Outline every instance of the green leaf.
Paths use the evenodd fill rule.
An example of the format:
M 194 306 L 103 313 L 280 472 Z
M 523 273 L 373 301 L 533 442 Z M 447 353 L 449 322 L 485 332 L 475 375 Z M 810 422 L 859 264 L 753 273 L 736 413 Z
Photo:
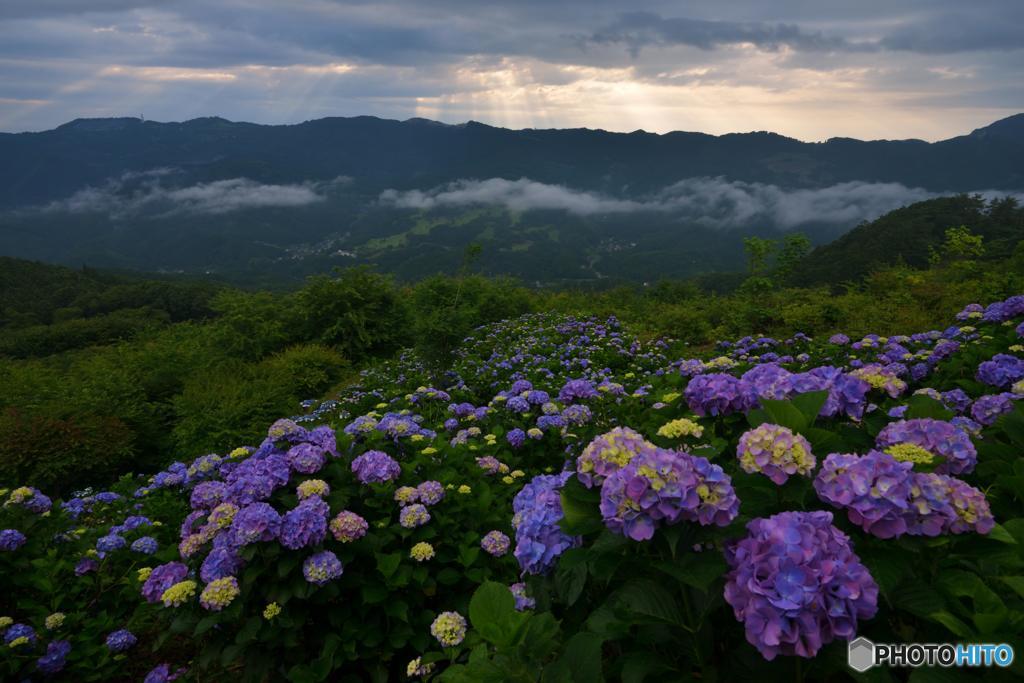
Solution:
M 377 568 L 385 578 L 390 578 L 398 568 L 400 564 L 402 556 L 400 553 L 391 553 L 389 554 L 376 554 Z
M 911 559 L 905 551 L 894 549 L 884 551 L 872 550 L 859 551 L 862 560 L 870 571 L 871 575 L 878 583 L 883 592 L 887 595 L 893 591 L 903 579 L 911 566 Z
M 1024 577 L 1020 576 L 1002 576 L 998 579 L 1009 586 L 1023 598 L 1024 598 Z
M 255 616 L 249 618 L 236 636 L 235 642 L 239 645 L 244 645 L 254 640 L 262 624 L 260 618 Z
M 797 408 L 804 417 L 808 426 L 813 423 L 818 416 L 830 393 L 826 390 L 801 393 L 795 396 L 791 400 L 792 404 Z
M 932 587 L 918 582 L 910 583 L 905 582 L 892 592 L 891 599 L 895 606 L 917 616 L 926 617 L 936 613 L 945 611 L 946 606 L 945 599 Z
M 772 423 L 786 427 L 796 432 L 800 432 L 809 426 L 810 421 L 792 401 L 761 399 L 762 409 L 768 417 Z
M 604 528 L 603 521 L 597 503 L 585 502 L 570 496 L 564 489 L 561 493 L 561 503 L 564 517 L 559 523 L 562 530 L 571 535 L 583 535 L 597 532 Z
M 507 645 L 516 617 L 514 606 L 514 598 L 507 586 L 492 581 L 488 581 L 481 585 L 474 593 L 470 601 L 469 614 L 473 627 L 488 641 L 498 645 Z
M 571 673 L 573 683 L 597 683 L 601 680 L 602 670 L 602 655 L 601 651 L 603 640 L 599 635 L 587 632 L 578 632 L 570 638 L 566 646 L 565 651 L 560 659 Z
M 725 574 L 726 564 L 721 554 L 709 551 L 699 553 L 695 552 L 686 553 L 680 556 L 673 562 L 659 562 L 655 566 L 659 569 L 671 575 L 681 582 L 703 591 L 707 590 L 710 585 Z
M 518 651 L 521 658 L 526 660 L 543 661 L 557 648 L 560 637 L 560 627 L 557 621 L 550 612 L 543 612 L 531 616 L 527 622 L 518 646 Z
M 453 568 L 447 567 L 440 571 L 437 576 L 437 581 L 443 585 L 453 585 L 459 582 L 462 577 L 462 574 Z
M 1002 429 L 1013 444 L 1019 448 L 1024 448 L 1024 404 L 1018 403 L 1012 412 L 1003 415 L 996 421 L 996 426 Z
M 576 602 L 582 592 L 586 582 L 588 572 L 587 559 L 587 551 L 583 549 L 574 549 L 565 553 L 558 562 L 556 574 L 556 588 L 564 601 L 570 606 Z
M 622 666 L 621 679 L 624 683 L 642 683 L 650 675 L 664 670 L 664 665 L 656 658 L 651 657 L 645 654 L 628 654 L 624 659 Z
M 945 611 L 940 611 L 929 615 L 929 618 L 941 624 L 954 634 L 962 638 L 971 639 L 975 636 L 969 626 L 951 614 Z
M 215 625 L 218 621 L 218 615 L 211 615 L 206 617 L 205 617 L 198 622 L 193 632 L 193 636 L 198 636 L 203 634 Z
M 911 397 L 907 403 L 908 407 L 904 415 L 904 419 L 908 419 L 928 418 L 940 420 L 947 420 L 953 417 L 954 413 L 950 411 L 940 402 L 926 395 L 920 394 Z
M 637 617 L 641 617 L 640 622 L 668 623 L 676 626 L 685 627 L 685 623 L 677 602 L 673 595 L 660 584 L 654 581 L 646 579 L 638 579 L 629 583 L 617 592 L 616 596 L 619 606 Z
M 1017 543 L 1016 539 L 1011 535 L 1009 531 L 997 522 L 987 536 L 990 539 L 1004 543 L 1016 545 Z

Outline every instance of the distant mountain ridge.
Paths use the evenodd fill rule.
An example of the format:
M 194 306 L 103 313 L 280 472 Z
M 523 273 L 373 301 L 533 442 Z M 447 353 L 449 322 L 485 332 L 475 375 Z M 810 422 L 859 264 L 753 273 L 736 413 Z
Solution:
M 52 201 L 126 172 L 140 172 L 159 167 L 184 167 L 199 180 L 243 176 L 263 182 L 292 182 L 350 176 L 376 188 L 420 189 L 464 178 L 529 178 L 541 182 L 627 195 L 655 190 L 683 178 L 704 176 L 773 184 L 788 188 L 821 187 L 848 181 L 895 182 L 936 192 L 1024 189 L 1024 114 L 1018 114 L 961 136 L 933 143 L 916 140 L 858 140 L 837 137 L 822 143 L 808 143 L 768 132 L 734 133 L 717 136 L 694 132 L 618 133 L 588 129 L 502 129 L 475 122 L 453 125 L 421 119 L 398 121 L 366 116 L 324 118 L 291 125 L 262 125 L 209 117 L 178 123 L 163 123 L 130 118 L 78 119 L 43 133 L 0 134 L 0 208 Z
M 0 134 L 0 254 L 68 264 L 178 273 L 213 273 L 234 280 L 271 285 L 340 266 L 371 264 L 407 280 L 458 268 L 467 244 L 482 244 L 481 269 L 542 284 L 636 281 L 742 269 L 742 237 L 801 230 L 820 245 L 895 208 L 937 196 L 983 191 L 993 196 L 1024 193 L 1024 113 L 944 141 L 832 139 L 811 144 L 766 131 L 715 136 L 697 132 L 619 133 L 587 129 L 503 129 L 476 122 L 446 124 L 420 118 L 398 121 L 367 116 L 319 119 L 292 125 L 261 125 L 210 117 L 170 124 L 132 118 L 76 119 L 48 132 Z

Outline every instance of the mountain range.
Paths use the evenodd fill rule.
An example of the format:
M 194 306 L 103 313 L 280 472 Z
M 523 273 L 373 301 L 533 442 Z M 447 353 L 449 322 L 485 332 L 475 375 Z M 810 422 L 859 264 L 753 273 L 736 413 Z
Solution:
M 943 142 L 834 139 L 808 143 L 764 131 L 716 136 L 699 133 L 615 133 L 590 129 L 510 130 L 472 122 L 453 126 L 423 119 L 326 118 L 293 125 L 258 125 L 208 117 L 175 124 L 129 118 L 78 119 L 43 133 L 0 134 L 0 254 L 64 263 L 177 272 L 212 272 L 236 280 L 283 281 L 339 265 L 372 263 L 405 279 L 457 268 L 469 243 L 483 246 L 479 265 L 485 272 L 510 274 L 541 284 L 680 276 L 737 268 L 742 262 L 742 238 L 749 235 L 774 236 L 799 229 L 821 245 L 895 208 L 943 195 L 980 192 L 987 198 L 1024 193 L 1024 114 L 1019 114 Z

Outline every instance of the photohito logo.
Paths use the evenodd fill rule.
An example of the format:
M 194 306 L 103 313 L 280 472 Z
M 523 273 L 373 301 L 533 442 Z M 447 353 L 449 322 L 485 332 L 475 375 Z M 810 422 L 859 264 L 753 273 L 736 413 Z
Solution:
M 1015 653 L 1011 645 L 1004 643 L 995 644 L 987 643 L 954 644 L 948 643 L 930 644 L 908 643 L 886 644 L 875 643 L 863 637 L 858 637 L 848 643 L 848 665 L 857 672 L 865 672 L 873 666 L 908 667 L 932 666 L 951 667 L 1006 667 L 1013 663 Z

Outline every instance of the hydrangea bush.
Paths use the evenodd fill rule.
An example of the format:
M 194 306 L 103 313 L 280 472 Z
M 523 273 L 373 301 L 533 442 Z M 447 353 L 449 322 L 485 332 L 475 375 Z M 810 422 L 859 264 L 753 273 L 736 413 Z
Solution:
M 839 679 L 845 675 L 844 642 L 860 633 L 877 641 L 1020 641 L 1024 616 L 1023 393 L 1017 390 L 1024 296 L 985 306 L 971 305 L 951 328 L 895 337 L 744 337 L 697 357 L 672 340 L 638 341 L 616 321 L 533 315 L 480 328 L 462 343 L 447 374 L 435 376 L 411 353 L 363 371 L 358 383 L 303 415 L 270 424 L 264 441 L 177 463 L 131 487 L 57 502 L 26 486 L 4 491 L 0 520 L 0 570 L 13 588 L 0 598 L 4 674 L 23 678 L 63 671 L 79 677 L 167 680 L 182 676 L 219 680 L 405 680 L 499 681 Z

